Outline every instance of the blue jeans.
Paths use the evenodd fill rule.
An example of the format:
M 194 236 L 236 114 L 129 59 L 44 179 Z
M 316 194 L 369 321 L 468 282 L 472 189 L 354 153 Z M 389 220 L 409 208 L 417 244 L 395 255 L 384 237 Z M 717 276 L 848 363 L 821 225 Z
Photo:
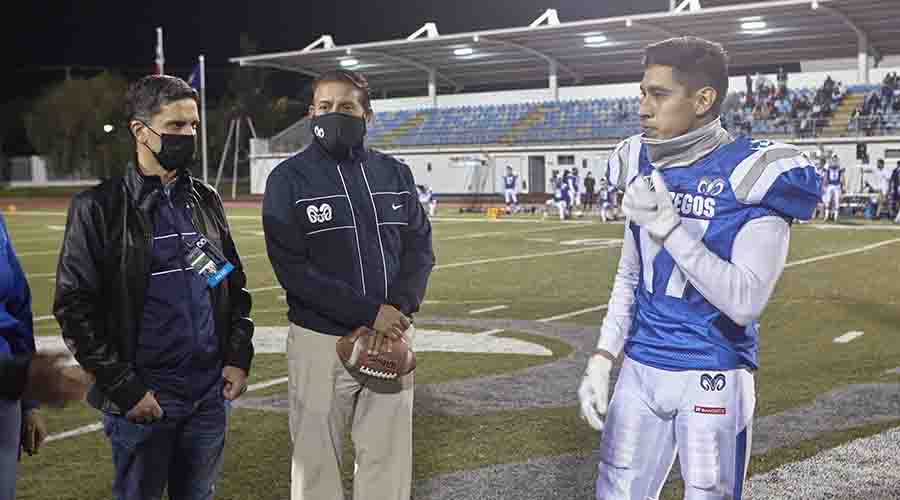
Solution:
M 168 499 L 173 500 L 209 500 L 213 498 L 216 480 L 222 461 L 227 419 L 231 404 L 223 399 L 221 382 L 213 385 L 199 401 L 194 402 L 178 400 L 160 393 L 156 396 L 164 412 L 163 418 L 151 424 L 136 424 L 119 415 L 104 415 L 104 429 L 111 442 L 115 474 L 113 492 L 116 500 L 159 500 L 168 484 Z

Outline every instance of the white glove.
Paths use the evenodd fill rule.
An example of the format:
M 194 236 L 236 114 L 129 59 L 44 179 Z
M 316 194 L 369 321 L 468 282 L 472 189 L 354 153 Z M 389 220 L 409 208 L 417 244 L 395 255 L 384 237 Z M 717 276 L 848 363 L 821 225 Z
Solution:
M 680 217 L 674 209 L 671 196 L 661 175 L 655 168 L 650 175 L 655 191 L 651 189 L 644 177 L 638 177 L 627 187 L 622 204 L 623 213 L 633 222 L 646 230 L 657 242 L 663 242 L 681 222 Z
M 602 431 L 604 427 L 604 418 L 608 410 L 610 376 L 612 368 L 612 361 L 601 355 L 594 355 L 590 359 L 578 390 L 578 395 L 580 402 L 580 416 L 595 430 Z

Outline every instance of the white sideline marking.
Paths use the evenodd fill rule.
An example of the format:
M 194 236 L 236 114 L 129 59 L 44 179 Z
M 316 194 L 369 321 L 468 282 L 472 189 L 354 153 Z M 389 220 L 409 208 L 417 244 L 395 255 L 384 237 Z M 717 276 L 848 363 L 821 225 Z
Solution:
M 864 335 L 864 331 L 851 331 L 835 338 L 834 338 L 833 342 L 836 343 L 846 344 Z
M 500 333 L 504 331 L 504 329 L 491 329 L 486 331 L 478 333 L 474 335 L 481 336 L 489 336 L 494 335 L 498 333 Z
M 554 243 L 555 241 L 554 239 L 550 238 L 526 238 L 526 241 L 532 242 L 547 243 Z
M 65 230 L 65 226 L 61 225 L 47 225 L 47 227 L 49 230 L 56 231 L 63 231 Z
M 506 309 L 510 306 L 504 305 L 498 305 L 496 306 L 488 307 L 484 308 L 476 309 L 469 311 L 469 315 L 474 315 L 499 310 Z
M 564 226 L 555 226 L 553 227 L 547 227 L 522 231 L 501 231 L 493 232 L 471 233 L 460 235 L 447 237 L 438 239 L 437 241 L 449 241 L 480 238 L 496 236 L 517 235 L 551 231 L 566 230 L 570 230 L 571 228 Z
M 537 320 L 539 322 L 550 322 L 558 320 L 572 317 L 580 315 L 587 313 L 606 309 L 609 305 L 599 305 L 562 314 L 548 317 Z

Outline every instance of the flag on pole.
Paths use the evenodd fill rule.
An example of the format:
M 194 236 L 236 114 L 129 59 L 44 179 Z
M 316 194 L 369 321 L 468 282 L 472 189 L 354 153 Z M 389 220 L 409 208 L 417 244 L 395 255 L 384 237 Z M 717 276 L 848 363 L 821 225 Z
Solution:
M 188 78 L 187 83 L 193 88 L 199 92 L 201 89 L 201 68 L 199 63 L 194 66 Z
M 155 67 L 156 65 L 156 74 L 160 75 L 164 74 L 164 64 L 165 62 L 163 48 L 163 31 L 162 27 L 157 27 L 156 30 L 157 37 Z

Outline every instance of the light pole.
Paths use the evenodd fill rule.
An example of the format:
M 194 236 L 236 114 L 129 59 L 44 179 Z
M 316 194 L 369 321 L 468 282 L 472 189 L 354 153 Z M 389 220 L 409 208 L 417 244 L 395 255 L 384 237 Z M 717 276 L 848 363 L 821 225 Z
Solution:
M 103 126 L 103 130 L 106 135 L 106 139 L 103 145 L 103 154 L 104 168 L 103 170 L 107 178 L 111 177 L 110 167 L 108 162 L 109 160 L 109 151 L 111 138 L 110 135 L 116 128 L 112 125 L 107 123 Z

